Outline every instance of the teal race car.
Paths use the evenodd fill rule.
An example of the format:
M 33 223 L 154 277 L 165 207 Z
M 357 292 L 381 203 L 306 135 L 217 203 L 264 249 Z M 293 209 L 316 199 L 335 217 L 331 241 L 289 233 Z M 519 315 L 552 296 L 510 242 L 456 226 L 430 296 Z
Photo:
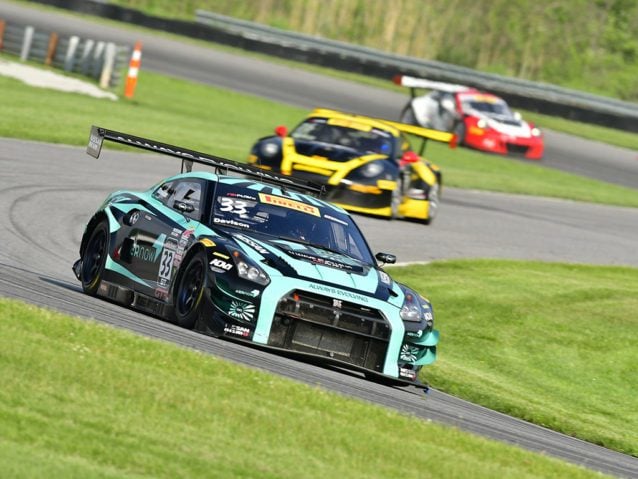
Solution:
M 363 372 L 366 376 L 393 383 L 406 383 L 426 387 L 419 377 L 420 368 L 435 361 L 439 333 L 433 327 L 433 312 L 430 302 L 409 288 L 394 281 L 381 267 L 397 260 L 389 253 L 373 255 L 359 228 L 345 210 L 321 199 L 322 187 L 288 177 L 282 177 L 251 166 L 164 143 L 94 126 L 91 131 L 87 153 L 98 158 L 104 139 L 182 159 L 182 173 L 166 179 L 144 191 L 118 191 L 110 194 L 87 223 L 73 271 L 87 294 L 100 296 L 207 334 L 239 340 Z M 192 171 L 193 162 L 211 167 L 211 171 Z

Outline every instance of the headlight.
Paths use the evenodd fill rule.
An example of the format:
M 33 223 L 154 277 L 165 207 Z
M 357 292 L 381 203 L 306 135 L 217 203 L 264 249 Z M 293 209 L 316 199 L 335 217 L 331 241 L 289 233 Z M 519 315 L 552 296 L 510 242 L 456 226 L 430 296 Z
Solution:
M 541 136 L 541 131 L 537 127 L 533 127 L 531 130 L 531 135 L 535 137 Z
M 237 273 L 240 278 L 248 280 L 264 286 L 270 283 L 270 279 L 266 272 L 261 268 L 252 260 L 247 257 L 241 252 L 238 250 L 232 250 L 232 257 L 237 268 Z
M 367 163 L 367 164 L 360 168 L 361 175 L 367 178 L 377 177 L 384 169 L 384 165 L 378 161 Z
M 400 316 L 402 320 L 407 321 L 420 322 L 423 318 L 423 314 L 420 302 L 416 296 L 412 292 L 406 291 L 404 302 L 400 312 Z
M 260 151 L 263 156 L 267 157 L 271 157 L 276 155 L 279 151 L 279 146 L 277 143 L 273 142 L 266 142 L 260 145 Z
M 488 124 L 486 120 L 484 119 L 479 119 L 477 123 L 477 126 L 480 128 L 484 129 L 488 127 Z

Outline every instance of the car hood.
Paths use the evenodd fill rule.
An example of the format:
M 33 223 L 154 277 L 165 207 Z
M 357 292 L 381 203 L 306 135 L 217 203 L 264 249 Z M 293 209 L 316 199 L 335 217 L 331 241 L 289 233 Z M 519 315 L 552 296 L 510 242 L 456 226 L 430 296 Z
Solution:
M 256 261 L 267 266 L 269 274 L 300 278 L 321 283 L 332 284 L 339 287 L 357 291 L 384 300 L 391 296 L 396 296 L 400 295 L 399 286 L 386 273 L 378 270 L 371 265 L 363 263 L 345 255 L 321 249 L 313 246 L 280 239 L 263 240 L 237 233 L 234 238 L 241 247 L 243 251 Z
M 511 116 L 507 116 L 495 114 L 489 114 L 475 110 L 471 110 L 467 113 L 479 119 L 484 119 L 487 123 L 489 128 L 505 135 L 528 138 L 532 136 L 530 126 L 526 121 L 517 119 Z

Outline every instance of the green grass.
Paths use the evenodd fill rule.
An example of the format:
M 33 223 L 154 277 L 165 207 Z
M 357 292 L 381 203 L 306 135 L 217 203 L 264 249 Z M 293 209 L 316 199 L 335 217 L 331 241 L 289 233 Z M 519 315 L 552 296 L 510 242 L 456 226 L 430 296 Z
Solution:
M 392 267 L 389 271 L 395 279 L 406 283 L 428 297 L 434 304 L 435 324 L 442 334 L 437 362 L 426 370 L 427 377 L 434 386 L 454 395 L 577 437 L 638 456 L 638 356 L 635 339 L 638 328 L 638 269 L 493 260 L 434 262 L 425 266 Z
M 448 478 L 539 477 L 583 478 L 601 475 L 546 457 L 382 408 L 231 363 L 206 355 L 87 321 L 72 318 L 7 299 L 0 299 L 0 467 L 3 477 L 130 478 L 136 477 L 349 478 L 444 477 Z
M 270 134 L 278 123 L 292 127 L 306 115 L 308 111 L 255 97 L 148 72 L 141 72 L 133 101 L 122 99 L 115 101 L 95 99 L 88 96 L 30 87 L 16 80 L 0 77 L 0 88 L 5 94 L 3 100 L 3 113 L 0 117 L 0 136 L 82 145 L 87 143 L 89 127 L 93 124 L 243 161 L 257 138 Z M 432 143 L 428 148 L 428 157 L 443 167 L 444 183 L 449 186 L 545 196 L 626 206 L 638 207 L 638 190 L 618 186 L 542 167 L 538 165 L 480 153 L 461 148 L 453 150 L 444 145 Z
M 391 78 L 385 79 L 376 78 L 340 70 L 288 60 L 282 58 L 265 55 L 227 46 L 181 36 L 161 31 L 149 29 L 126 23 L 118 22 L 89 15 L 77 13 L 40 4 L 34 4 L 26 0 L 7 0 L 16 3 L 28 3 L 30 7 L 45 10 L 54 11 L 64 15 L 80 17 L 92 22 L 108 24 L 134 31 L 143 31 L 151 34 L 197 45 L 203 47 L 261 59 L 317 73 L 394 91 L 405 94 L 405 103 L 410 96 L 406 88 L 396 86 L 391 82 Z M 638 137 L 635 133 L 553 117 L 530 111 L 520 110 L 526 119 L 533 120 L 540 128 L 546 128 L 571 134 L 585 138 L 638 151 Z M 142 6 L 137 3 L 134 8 Z

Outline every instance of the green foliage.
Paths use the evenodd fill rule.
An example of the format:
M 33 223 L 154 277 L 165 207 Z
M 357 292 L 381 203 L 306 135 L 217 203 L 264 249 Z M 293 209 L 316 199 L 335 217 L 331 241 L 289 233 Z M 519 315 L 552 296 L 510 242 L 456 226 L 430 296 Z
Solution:
M 638 396 L 634 393 L 638 387 L 638 365 L 634 337 L 638 324 L 638 269 L 498 260 L 439 261 L 425 266 L 392 267 L 388 269 L 394 278 L 411 286 L 431 300 L 435 310 L 435 325 L 442 331 L 437 362 L 423 372 L 434 386 L 452 394 L 553 429 L 638 456 Z
M 421 420 L 309 386 L 162 342 L 0 298 L 0 468 L 3 477 L 20 478 L 46 477 L 83 478 L 164 478 L 187 477 L 210 478 L 421 478 L 425 476 L 450 478 L 537 477 L 586 478 L 600 475 L 560 461 Z
M 258 2 L 250 0 L 191 0 L 184 2 L 165 0 L 112 0 L 112 2 L 144 10 L 157 15 L 192 19 L 196 8 L 203 9 L 283 28 L 367 46 L 419 58 L 438 60 L 496 73 L 556 84 L 638 102 L 638 3 L 634 0 L 560 0 L 549 2 L 525 0 L 395 0 L 390 4 L 384 0 L 296 0 L 265 0 Z
M 274 126 L 281 123 L 293 128 L 306 115 L 308 111 L 251 96 L 143 71 L 140 74 L 134 100 L 101 100 L 78 94 L 61 92 L 27 86 L 16 80 L 0 77 L 0 90 L 7 93 L 3 99 L 3 115 L 0 115 L 0 136 L 82 145 L 86 142 L 89 127 L 94 124 L 118 131 L 124 131 L 178 145 L 242 161 L 246 159 L 252 145 L 257 138 L 272 134 Z M 638 206 L 638 190 L 618 186 L 546 168 L 534 163 L 480 153 L 462 148 L 451 150 L 447 145 L 432 143 L 428 147 L 426 156 L 442 167 L 445 185 L 459 187 L 562 198 L 624 206 Z M 47 115 L 56 121 L 42 122 L 43 115 Z

